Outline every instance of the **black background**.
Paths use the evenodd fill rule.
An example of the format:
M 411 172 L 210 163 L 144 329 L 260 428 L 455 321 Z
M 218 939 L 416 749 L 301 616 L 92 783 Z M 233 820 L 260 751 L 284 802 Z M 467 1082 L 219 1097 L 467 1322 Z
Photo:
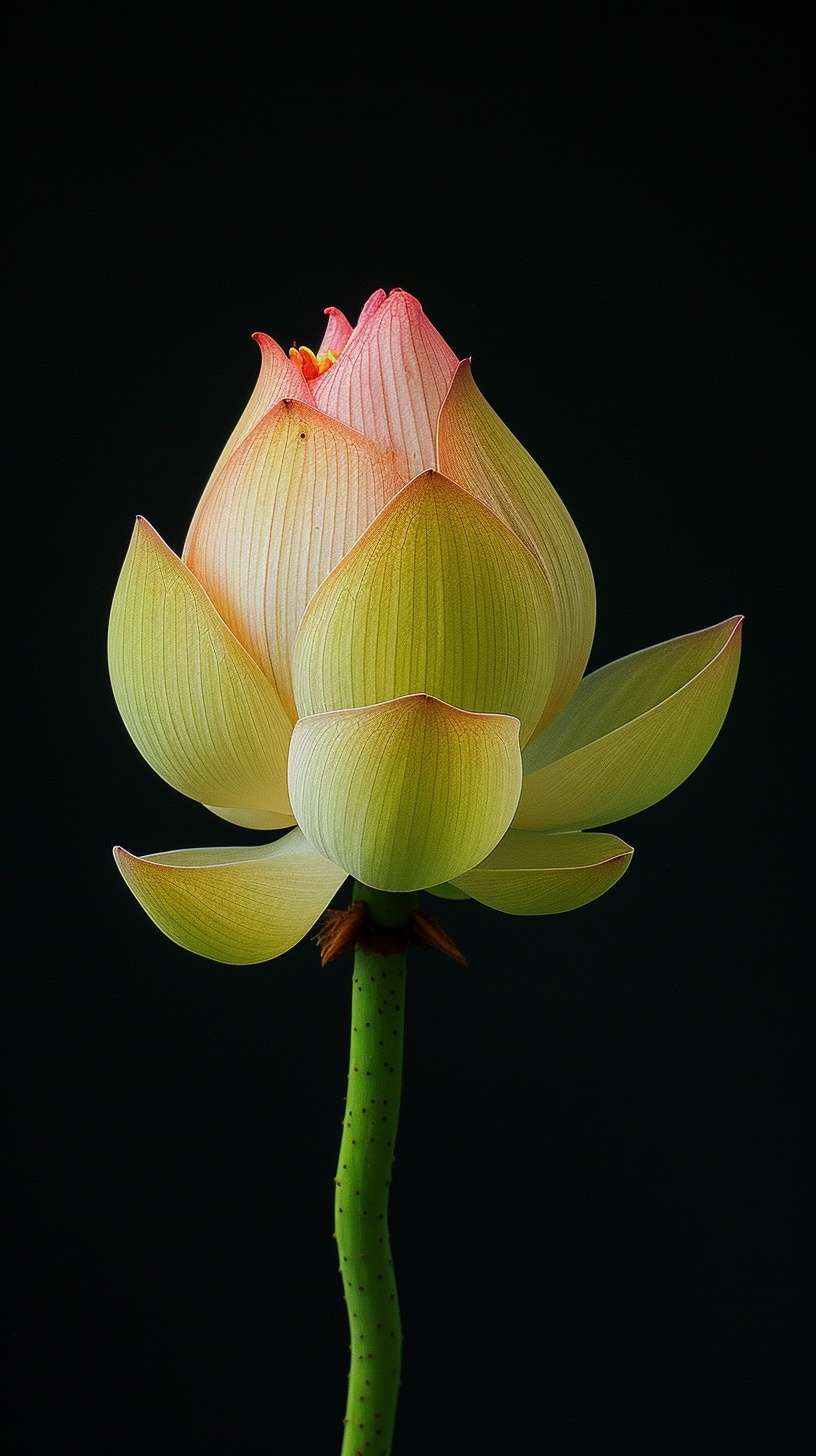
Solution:
M 582 531 L 596 575 L 600 616 L 591 666 L 740 611 L 746 614 L 743 668 L 723 734 L 695 776 L 668 800 L 619 827 L 636 849 L 632 869 L 608 896 L 571 916 L 514 920 L 466 903 L 440 909 L 471 968 L 416 952 L 410 977 L 404 1105 L 391 1209 L 407 1351 L 395 1454 L 797 1452 L 805 1449 L 802 1252 L 806 839 L 798 836 L 804 749 L 803 504 L 813 492 L 804 475 L 802 80 L 797 33 L 769 32 L 740 47 L 729 32 L 674 38 L 618 71 L 602 33 L 531 57 L 524 34 L 495 56 L 489 34 L 473 71 L 361 36 L 355 66 L 341 65 L 315 11 L 291 30 L 246 30 L 241 79 L 230 22 L 231 89 L 215 65 L 195 82 L 185 44 L 167 54 L 125 23 L 96 71 L 81 44 L 50 36 L 24 51 L 12 124 L 13 341 L 5 539 L 11 594 L 12 702 L 28 709 L 11 770 L 15 880 L 8 899 L 12 1156 L 11 1449 L 16 1453 L 323 1456 L 339 1447 L 348 1341 L 331 1237 L 333 1178 L 344 1096 L 349 962 L 321 970 L 310 940 L 269 966 L 231 969 L 193 958 L 163 939 L 127 893 L 109 855 L 114 841 L 138 852 L 221 841 L 221 822 L 171 791 L 142 762 L 118 719 L 107 684 L 104 644 L 108 605 L 137 511 L 179 550 L 197 497 L 256 377 L 255 328 L 315 346 L 330 302 L 353 317 L 376 286 L 413 291 L 498 411 L 552 477 Z

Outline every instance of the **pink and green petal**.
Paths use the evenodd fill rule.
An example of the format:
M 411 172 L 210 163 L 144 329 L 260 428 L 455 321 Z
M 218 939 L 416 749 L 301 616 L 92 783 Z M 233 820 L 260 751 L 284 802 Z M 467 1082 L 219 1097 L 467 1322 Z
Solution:
M 345 871 L 321 857 L 297 828 L 270 845 L 174 851 L 139 858 L 118 847 L 114 852 L 117 864 L 130 889 L 149 916 L 169 938 L 191 952 L 228 964 L 253 964 L 273 959 L 293 947 L 308 933 L 346 878 Z
M 612 834 L 549 834 L 510 829 L 493 851 L 482 863 L 455 880 L 455 888 L 501 912 L 518 915 L 541 915 L 562 913 L 585 905 L 610 889 L 628 868 L 633 852 L 632 847 Z
M 311 403 L 311 393 L 302 373 L 274 340 L 260 331 L 252 335 L 261 352 L 261 364 L 258 379 L 248 402 L 220 455 L 210 477 L 210 485 L 216 480 L 222 468 L 233 452 L 252 431 L 265 414 L 283 399 L 293 399 Z
M 291 677 L 291 654 L 304 609 L 320 585 L 401 486 L 389 454 L 352 429 L 327 417 L 312 405 L 285 400 L 270 411 L 234 453 L 198 507 L 187 537 L 184 559 L 240 642 L 275 684 L 292 722 L 296 716 Z
M 732 697 L 739 661 L 742 617 L 735 617 L 708 629 L 666 642 L 612 663 L 587 676 L 560 717 L 526 748 L 524 788 L 513 827 L 549 831 L 582 829 L 613 822 L 647 808 L 672 791 L 696 768 L 717 737 Z
M 521 745 L 532 735 L 549 692 L 555 658 L 556 628 L 550 588 L 536 560 L 492 511 L 450 481 L 430 471 L 414 479 L 389 503 L 323 584 L 306 609 L 295 646 L 294 691 L 300 716 L 377 703 L 423 693 L 470 712 L 512 715 L 521 719 Z
M 515 718 L 465 713 L 430 697 L 417 695 L 358 709 L 333 712 L 300 719 L 293 734 L 289 768 L 290 797 L 299 824 L 314 847 L 366 886 L 394 892 L 407 892 L 446 882 L 481 862 L 502 836 L 512 819 L 521 784 L 521 759 L 518 744 L 518 722 Z
M 438 469 L 501 516 L 539 561 L 551 586 L 558 619 L 558 658 L 550 697 L 537 729 L 545 727 L 568 702 L 583 674 L 593 638 L 595 617 L 595 593 L 591 569 L 583 543 L 563 503 L 541 469 L 495 413 L 473 381 L 469 360 L 460 365 L 440 412 L 437 439 Z
M 321 409 L 394 452 L 396 467 L 405 482 L 435 464 L 435 428 L 439 411 L 457 367 L 457 358 L 425 315 L 417 299 L 397 288 L 357 327 L 337 363 L 314 383 L 314 400 Z
M 137 521 L 112 604 L 108 643 L 110 674 L 117 705 L 134 742 L 154 770 L 176 789 L 203 803 L 289 815 L 287 761 L 291 724 L 273 685 L 224 622 L 199 582 L 145 520 Z

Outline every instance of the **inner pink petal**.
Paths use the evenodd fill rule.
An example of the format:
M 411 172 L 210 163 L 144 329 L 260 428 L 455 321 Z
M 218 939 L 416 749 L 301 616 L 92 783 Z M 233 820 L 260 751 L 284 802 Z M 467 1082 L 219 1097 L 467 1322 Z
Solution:
M 405 480 L 435 466 L 435 431 L 438 415 L 459 360 L 424 313 L 417 299 L 397 288 L 359 323 L 336 364 L 314 383 L 314 400 L 320 409 L 394 451 L 396 467 Z
M 342 312 L 331 305 L 323 311 L 328 318 L 323 338 L 317 351 L 318 357 L 330 352 L 339 357 L 352 333 L 352 326 Z

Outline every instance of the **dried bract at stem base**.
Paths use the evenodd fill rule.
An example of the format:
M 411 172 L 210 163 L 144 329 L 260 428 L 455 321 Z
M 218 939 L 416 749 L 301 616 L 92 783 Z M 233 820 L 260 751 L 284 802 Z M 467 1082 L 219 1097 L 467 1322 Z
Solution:
M 435 950 L 467 967 L 467 961 L 439 921 L 431 914 L 418 910 L 412 910 L 407 926 L 396 928 L 381 927 L 372 918 L 365 901 L 356 901 L 347 909 L 330 909 L 326 912 L 320 929 L 314 938 L 320 950 L 321 965 L 325 966 L 358 945 L 366 951 L 384 956 L 397 954 L 412 944 Z

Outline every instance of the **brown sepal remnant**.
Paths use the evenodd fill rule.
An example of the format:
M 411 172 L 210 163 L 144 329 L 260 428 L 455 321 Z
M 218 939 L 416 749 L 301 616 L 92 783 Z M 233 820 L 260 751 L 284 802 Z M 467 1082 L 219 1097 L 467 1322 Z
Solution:
M 467 967 L 466 959 L 437 919 L 430 914 L 416 909 L 411 915 L 411 942 L 437 951 Z
M 314 938 L 320 950 L 322 967 L 326 965 L 354 947 L 368 918 L 365 902 L 357 901 L 346 910 L 331 908 L 326 911 L 320 927 Z
M 401 952 L 410 943 L 434 949 L 466 966 L 468 962 L 434 916 L 418 910 L 412 911 L 409 922 L 405 927 L 396 929 L 382 927 L 372 920 L 367 904 L 363 901 L 356 901 L 346 910 L 328 909 L 315 939 L 319 947 L 323 966 L 338 958 L 358 944 L 365 950 L 385 956 Z

